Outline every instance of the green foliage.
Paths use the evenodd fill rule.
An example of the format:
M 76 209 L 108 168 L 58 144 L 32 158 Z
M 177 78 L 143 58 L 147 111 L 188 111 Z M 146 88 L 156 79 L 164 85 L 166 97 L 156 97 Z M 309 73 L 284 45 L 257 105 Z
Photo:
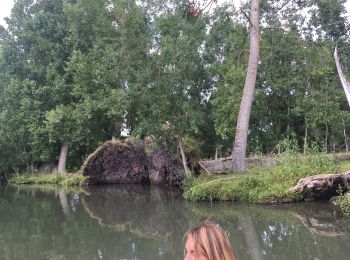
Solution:
M 48 145 L 48 136 L 44 122 L 45 112 L 53 108 L 59 102 L 67 98 L 64 94 L 65 86 L 61 80 L 65 61 L 67 57 L 69 47 L 64 42 L 64 36 L 67 32 L 65 17 L 62 11 L 62 1 L 36 1 L 35 3 L 20 1 L 15 4 L 11 17 L 8 21 L 9 26 L 5 37 L 1 39 L 2 54 L 1 61 L 1 99 L 0 104 L 1 132 L 6 133 L 1 143 L 8 147 L 8 152 L 2 159 L 2 169 L 7 170 L 15 168 L 20 168 L 27 164 L 32 164 L 37 161 L 45 161 L 50 160 L 56 151 L 56 147 Z
M 135 122 L 134 128 L 135 133 L 142 137 L 146 135 L 153 135 L 160 139 L 169 143 L 177 145 L 179 140 L 183 137 L 193 140 L 205 130 L 200 127 L 206 119 L 210 120 L 210 117 L 205 117 L 206 109 L 206 103 L 205 96 L 208 92 L 209 82 L 204 66 L 204 62 L 201 52 L 201 46 L 205 39 L 205 31 L 208 24 L 207 19 L 201 17 L 194 23 L 183 16 L 183 13 L 179 10 L 171 14 L 162 14 L 157 17 L 155 21 L 155 43 L 152 64 L 154 69 L 152 78 L 148 80 L 147 85 L 130 89 L 129 96 L 134 97 L 142 95 L 142 99 L 137 99 L 138 103 L 136 108 L 137 118 Z
M 181 184 L 181 188 L 183 191 L 187 191 L 188 190 L 193 186 L 196 179 L 197 178 L 193 176 L 195 175 L 190 175 L 189 177 L 185 177 L 182 182 Z
M 7 28 L 0 27 L 0 170 L 7 172 L 23 172 L 26 168 L 48 162 L 57 162 L 62 143 L 68 143 L 68 169 L 78 169 L 86 156 L 107 140 L 122 138 L 121 132 L 140 137 L 155 136 L 159 142 L 166 142 L 175 153 L 179 140 L 183 139 L 185 152 L 192 158 L 214 157 L 216 149 L 222 157 L 231 154 L 233 139 L 248 57 L 248 23 L 242 12 L 228 4 L 192 19 L 184 14 L 185 1 L 139 1 L 119 0 L 105 1 L 83 0 L 63 0 L 55 1 L 40 0 L 36 1 L 16 1 Z M 350 71 L 349 44 L 346 40 L 349 24 L 344 15 L 344 0 L 320 1 L 263 1 L 261 11 L 261 51 L 255 98 L 251 113 L 248 140 L 248 153 L 254 155 L 273 153 L 293 154 L 300 151 L 309 154 L 321 151 L 327 152 L 345 150 L 345 135 L 350 131 L 350 111 L 337 75 L 332 54 L 335 43 L 339 45 L 339 53 L 346 72 Z M 311 16 L 310 23 L 306 25 L 305 8 L 310 8 Z
M 215 108 L 214 113 L 214 120 L 217 132 L 224 139 L 230 137 L 234 133 L 234 129 L 236 124 L 240 101 L 240 97 L 242 93 L 242 87 L 244 83 L 244 78 L 245 76 L 243 68 L 236 68 L 233 64 L 228 64 L 229 70 L 224 72 L 225 76 L 224 75 L 223 85 L 218 87 L 214 94 L 213 98 L 212 103 Z
M 344 16 L 345 12 L 344 6 L 345 0 L 330 0 L 326 1 L 322 0 L 313 0 L 309 2 L 311 6 L 313 5 L 317 7 L 316 11 L 311 12 L 311 24 L 317 28 L 317 33 L 321 35 L 323 30 L 326 37 L 332 40 L 338 40 L 342 36 L 346 35 L 346 31 L 345 18 Z
M 201 149 L 200 151 L 201 145 L 202 145 L 200 141 L 190 137 L 186 136 L 183 139 L 183 147 L 186 154 L 191 158 L 199 160 L 201 157 Z
M 278 154 L 281 154 L 286 156 L 286 157 L 290 156 L 294 156 L 298 154 L 299 152 L 299 147 L 296 139 L 295 136 L 292 135 L 292 136 L 282 139 L 277 145 Z
M 342 209 L 342 210 L 345 214 L 350 215 L 350 197 L 349 193 L 347 193 L 343 195 L 338 198 L 337 197 L 336 204 L 337 205 Z

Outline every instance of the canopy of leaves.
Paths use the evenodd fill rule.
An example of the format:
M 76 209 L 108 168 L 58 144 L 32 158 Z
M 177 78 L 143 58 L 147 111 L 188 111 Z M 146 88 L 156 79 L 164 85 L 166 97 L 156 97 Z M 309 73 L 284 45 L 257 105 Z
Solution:
M 209 7 L 197 16 L 189 16 L 186 8 L 188 1 L 74 0 L 17 0 L 8 21 L 8 28 L 0 27 L 0 171 L 16 171 L 48 162 L 56 162 L 62 143 L 69 143 L 68 168 L 73 169 L 79 167 L 84 158 L 100 144 L 111 138 L 122 138 L 125 133 L 141 137 L 152 135 L 176 148 L 179 140 L 183 139 L 186 152 L 193 157 L 213 157 L 217 149 L 222 156 L 230 154 L 248 58 L 248 7 L 244 6 L 238 8 L 231 5 Z M 350 112 L 337 75 L 332 56 L 334 47 L 338 43 L 341 60 L 346 72 L 350 71 L 349 25 L 344 6 L 345 0 L 269 1 L 262 2 L 261 17 L 261 53 L 257 83 L 250 123 L 248 154 L 276 152 L 286 139 L 293 138 L 301 151 L 302 147 L 313 147 L 317 150 L 343 150 L 348 141 L 346 135 L 349 131 Z

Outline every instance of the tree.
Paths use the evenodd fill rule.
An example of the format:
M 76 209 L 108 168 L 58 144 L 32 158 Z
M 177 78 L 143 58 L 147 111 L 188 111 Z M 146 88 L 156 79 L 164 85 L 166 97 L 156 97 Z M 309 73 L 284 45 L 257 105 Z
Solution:
M 44 120 L 46 111 L 50 110 L 57 104 L 65 101 L 67 88 L 62 79 L 64 71 L 65 62 L 69 53 L 69 48 L 64 41 L 66 33 L 66 18 L 63 12 L 63 1 L 16 1 L 11 16 L 8 20 L 8 30 L 2 41 L 3 53 L 2 57 L 4 62 L 2 68 L 8 80 L 3 90 L 13 94 L 17 92 L 17 96 L 7 95 L 4 100 L 2 111 L 8 111 L 15 110 L 19 124 L 16 132 L 23 132 L 17 138 L 25 143 L 20 149 L 25 151 L 24 162 L 32 166 L 35 162 L 48 160 L 56 148 L 48 145 L 48 134 L 45 130 Z M 14 127 L 9 120 L 4 126 Z
M 247 144 L 248 128 L 251 109 L 253 99 L 258 66 L 259 58 L 259 0 L 251 0 L 251 10 L 249 22 L 250 26 L 250 49 L 248 65 L 241 103 L 238 117 L 233 151 L 232 156 L 232 169 L 235 173 L 236 171 L 243 172 L 246 168 L 245 161 Z
M 232 135 L 236 124 L 240 98 L 244 82 L 245 69 L 246 65 L 246 42 L 247 30 L 243 24 L 238 20 L 239 14 L 232 5 L 226 5 L 215 9 L 209 18 L 211 26 L 206 38 L 205 44 L 204 59 L 209 76 L 210 82 L 210 95 L 209 104 L 211 107 L 212 118 L 215 128 L 215 145 L 218 151 L 223 155 L 232 150 L 232 144 L 233 140 Z
M 179 148 L 186 174 L 190 174 L 189 169 L 187 169 L 186 148 L 183 141 L 188 138 L 197 139 L 201 131 L 199 127 L 203 122 L 205 117 L 206 101 L 206 94 L 208 93 L 209 83 L 204 66 L 203 57 L 201 53 L 205 35 L 207 20 L 201 16 L 196 19 L 192 17 L 186 17 L 180 1 L 176 3 L 174 13 L 162 13 L 156 18 L 153 32 L 154 40 L 152 48 L 152 61 L 151 65 L 152 71 L 152 77 L 147 79 L 147 83 L 136 88 L 132 84 L 129 93 L 134 96 L 133 100 L 138 100 L 135 113 L 133 133 L 141 136 L 150 135 L 154 135 L 162 142 L 167 142 L 170 146 Z
M 317 145 L 326 149 L 329 144 L 347 147 L 348 123 L 350 119 L 346 100 L 341 90 L 331 51 L 338 44 L 344 75 L 348 76 L 349 66 L 348 24 L 344 16 L 344 0 L 325 1 L 321 0 L 304 1 L 268 0 L 261 3 L 261 26 L 259 30 L 259 1 L 252 1 L 248 27 L 246 21 L 249 5 L 244 6 L 239 10 L 228 4 L 207 13 L 183 0 L 172 1 L 86 0 L 34 1 L 18 0 L 7 23 L 8 29 L 0 27 L 0 168 L 10 171 L 28 170 L 43 163 L 60 161 L 60 172 L 65 170 L 63 161 L 67 161 L 67 168 L 78 167 L 87 155 L 106 139 L 122 138 L 121 130 L 127 130 L 130 135 L 141 137 L 154 134 L 161 143 L 166 142 L 173 152 L 178 151 L 186 169 L 190 157 L 213 157 L 216 150 L 229 151 L 233 156 L 232 166 L 237 171 L 244 171 L 244 159 L 247 154 L 276 152 L 276 148 L 287 139 L 293 138 L 300 148 L 304 145 L 304 152 Z M 310 8 L 310 20 L 305 15 L 305 7 Z M 248 51 L 248 28 L 250 29 L 250 51 Z M 234 149 L 232 153 L 233 134 L 236 130 Z
M 324 39 L 332 41 L 337 41 L 341 37 L 345 35 L 347 30 L 346 21 L 344 14 L 347 12 L 344 6 L 346 0 L 313 0 L 309 2 L 311 7 L 313 7 L 311 13 L 310 27 L 316 31 L 318 39 Z

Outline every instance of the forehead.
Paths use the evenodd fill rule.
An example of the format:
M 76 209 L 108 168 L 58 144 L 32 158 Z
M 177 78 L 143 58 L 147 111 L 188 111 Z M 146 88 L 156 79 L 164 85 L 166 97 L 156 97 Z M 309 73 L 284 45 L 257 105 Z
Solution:
M 190 247 L 194 248 L 195 244 L 195 242 L 193 237 L 190 233 L 187 237 L 185 245 L 186 247 Z
M 190 249 L 196 251 L 198 253 L 202 254 L 204 251 L 202 247 L 201 243 L 199 243 L 198 239 L 199 238 L 192 234 L 189 234 L 187 237 L 186 241 L 185 246 L 189 251 Z

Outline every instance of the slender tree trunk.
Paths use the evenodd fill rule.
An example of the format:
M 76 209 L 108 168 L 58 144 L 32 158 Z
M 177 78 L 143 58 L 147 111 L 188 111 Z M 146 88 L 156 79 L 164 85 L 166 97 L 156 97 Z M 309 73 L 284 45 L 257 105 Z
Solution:
M 328 150 L 328 123 L 326 123 L 326 127 L 325 140 L 325 149 L 324 149 L 327 154 Z
M 116 120 L 115 125 L 114 123 L 114 128 L 112 136 L 112 140 L 116 140 L 116 139 L 120 138 L 121 134 L 122 127 L 122 123 L 121 120 Z
M 288 105 L 287 110 L 287 134 L 289 134 L 290 130 L 290 125 L 289 120 L 290 116 L 290 112 L 291 108 L 290 110 L 289 97 L 287 101 L 287 107 Z
M 337 47 L 336 45 L 334 53 L 334 57 L 338 74 L 343 88 L 347 99 L 350 107 L 350 82 L 346 80 L 346 78 L 341 65 L 339 57 L 338 56 Z M 343 117 L 342 117 L 344 133 L 346 149 L 347 153 L 348 151 L 348 147 L 346 133 L 345 129 L 345 125 Z
M 182 141 L 180 138 L 179 144 L 180 152 L 182 159 L 182 161 L 184 169 L 186 176 L 186 177 L 190 177 L 191 173 L 187 165 L 187 161 L 185 153 L 183 148 Z
M 344 118 L 345 117 L 341 116 L 342 120 L 343 128 L 343 132 L 345 145 L 346 151 L 347 152 L 349 151 L 348 146 L 347 138 L 346 129 Z
M 305 131 L 304 142 L 304 146 L 303 150 L 304 154 L 305 155 L 307 151 L 307 147 L 308 131 L 308 122 L 306 118 L 305 119 Z
M 61 150 L 59 160 L 57 171 L 63 173 L 65 172 L 65 168 L 66 162 L 68 151 L 68 145 L 67 143 L 63 143 L 61 147 Z
M 259 57 L 259 0 L 251 0 L 250 28 L 250 49 L 248 65 L 242 98 L 237 122 L 234 145 L 232 156 L 232 170 L 235 172 L 242 172 L 246 170 L 245 157 L 246 157 L 247 141 L 248 130 L 250 114 L 254 95 L 255 86 L 257 73 Z
M 340 79 L 345 93 L 348 101 L 350 107 L 350 82 L 347 81 L 342 69 L 342 65 L 340 63 L 337 50 L 337 46 L 336 48 L 335 46 L 334 57 L 336 65 L 336 66 L 338 73 Z

